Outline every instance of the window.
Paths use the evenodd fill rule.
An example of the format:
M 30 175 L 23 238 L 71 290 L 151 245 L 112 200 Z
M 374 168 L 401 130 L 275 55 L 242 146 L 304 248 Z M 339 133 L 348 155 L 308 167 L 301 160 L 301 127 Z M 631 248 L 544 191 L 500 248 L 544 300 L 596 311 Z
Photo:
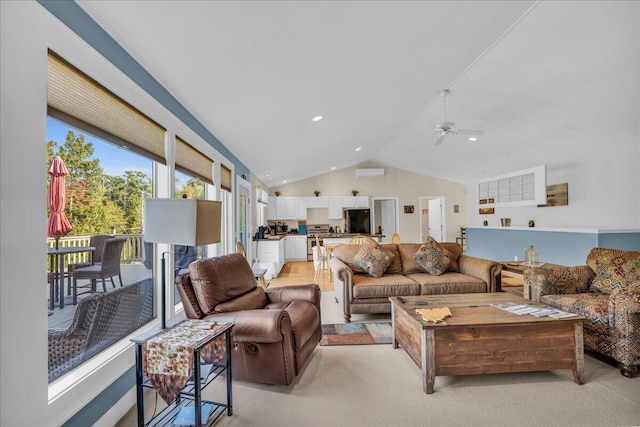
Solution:
M 508 206 L 534 205 L 546 202 L 546 167 L 543 165 L 538 167 L 514 172 L 512 173 L 488 179 L 477 184 L 479 207 Z
M 206 199 L 205 194 L 205 183 L 199 178 L 195 177 L 176 171 L 175 176 L 175 188 L 174 193 L 175 198 L 185 198 L 202 200 Z M 194 261 L 205 257 L 204 247 L 174 245 L 174 277 L 176 277 L 187 269 L 190 263 Z M 181 302 L 180 296 L 176 287 L 174 287 L 174 301 L 176 305 Z
M 67 163 L 68 174 L 64 186 L 67 202 L 64 207 L 72 228 L 64 237 L 56 239 L 55 245 L 88 247 L 92 241 L 98 242 L 98 237 L 124 237 L 124 243 L 119 252 L 118 275 L 110 270 L 106 283 L 94 273 L 103 271 L 98 260 L 102 254 L 107 255 L 111 250 L 102 252 L 98 243 L 94 252 L 81 251 L 69 256 L 54 253 L 49 264 L 48 278 L 50 307 L 48 349 L 50 383 L 101 352 L 153 318 L 154 296 L 151 248 L 142 241 L 142 200 L 153 195 L 151 170 L 153 161 L 164 163 L 165 129 L 140 111 L 51 51 L 48 55 L 47 86 L 48 139 L 47 152 L 49 159 L 58 156 Z M 72 287 L 77 291 L 89 291 L 77 296 L 74 305 Z M 97 290 L 110 291 L 109 295 L 99 294 Z M 116 304 L 101 304 L 108 299 Z M 105 248 L 113 246 L 108 243 L 104 243 Z
M 79 252 L 62 256 L 63 276 L 57 274 L 60 270 L 54 267 L 60 256 L 52 255 L 48 263 L 49 293 L 49 382 L 54 381 L 153 318 L 152 252 L 143 244 L 142 227 L 142 208 L 144 198 L 152 195 L 152 161 L 120 147 L 115 146 L 79 129 L 49 118 L 47 129 L 48 136 L 47 155 L 50 164 L 53 157 L 58 156 L 64 161 L 69 173 L 65 180 L 66 199 L 65 212 L 72 227 L 71 231 L 57 240 L 58 247 L 88 247 L 95 240 L 94 236 L 121 237 L 126 239 L 120 255 L 120 275 L 124 288 L 132 288 L 133 294 L 121 296 L 131 301 L 131 295 L 141 297 L 138 304 L 129 307 L 138 311 L 121 312 L 119 325 L 104 325 L 88 335 L 90 316 L 81 317 L 72 330 L 74 315 L 80 304 L 89 308 L 89 300 L 83 303 L 91 294 L 91 279 L 77 279 L 78 305 L 74 305 L 72 295 L 73 273 L 100 261 L 98 252 Z M 96 305 L 98 317 L 109 318 L 106 306 Z M 63 285 L 64 309 L 60 303 L 60 289 L 54 289 Z M 55 238 L 49 237 L 47 241 L 49 248 L 55 247 Z M 108 278 L 106 284 L 107 292 L 114 289 Z M 119 277 L 113 277 L 116 288 L 120 288 Z M 102 291 L 99 278 L 95 291 Z M 84 339 L 82 345 L 77 344 Z

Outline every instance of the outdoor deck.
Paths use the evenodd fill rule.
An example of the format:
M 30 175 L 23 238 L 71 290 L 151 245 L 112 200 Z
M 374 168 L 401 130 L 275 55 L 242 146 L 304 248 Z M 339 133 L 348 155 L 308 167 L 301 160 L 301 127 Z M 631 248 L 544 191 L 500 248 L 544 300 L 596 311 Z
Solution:
M 72 305 L 72 296 L 65 293 L 65 307 L 62 309 L 56 304 L 53 311 L 53 314 L 48 317 L 48 329 L 66 329 L 72 322 L 77 305 Z M 123 286 L 132 284 L 144 279 L 152 278 L 152 270 L 146 268 L 144 264 L 122 264 L 121 271 Z M 112 289 L 110 280 L 107 280 L 107 290 Z M 90 294 L 87 294 L 78 295 L 78 301 Z M 117 277 L 113 277 L 117 287 L 119 287 L 119 283 Z M 48 310 L 48 300 L 45 300 L 42 305 L 47 304 L 44 309 Z M 102 287 L 99 282 L 96 288 L 101 291 Z M 78 283 L 86 284 L 89 280 L 83 280 Z

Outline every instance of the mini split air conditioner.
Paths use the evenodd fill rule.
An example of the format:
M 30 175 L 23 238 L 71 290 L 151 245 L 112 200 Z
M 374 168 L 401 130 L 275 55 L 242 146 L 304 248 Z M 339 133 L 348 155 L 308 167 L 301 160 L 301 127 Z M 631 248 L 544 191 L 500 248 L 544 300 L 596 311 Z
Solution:
M 356 178 L 362 178 L 383 177 L 384 175 L 384 168 L 360 168 L 356 170 Z

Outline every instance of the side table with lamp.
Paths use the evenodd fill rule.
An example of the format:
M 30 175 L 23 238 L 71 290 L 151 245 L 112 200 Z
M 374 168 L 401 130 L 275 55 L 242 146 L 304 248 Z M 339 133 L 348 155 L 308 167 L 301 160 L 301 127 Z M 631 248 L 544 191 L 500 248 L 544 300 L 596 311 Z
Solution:
M 167 251 L 162 253 L 160 303 L 161 331 L 151 336 L 142 336 L 131 339 L 136 345 L 136 373 L 138 425 L 184 425 L 181 417 L 186 416 L 190 425 L 211 425 L 227 408 L 227 414 L 232 416 L 231 371 L 231 331 L 233 323 L 219 323 L 196 320 L 186 320 L 166 330 L 166 316 L 167 310 L 166 255 L 173 252 Z M 221 202 L 195 199 L 156 199 L 145 199 L 144 238 L 146 242 L 180 245 L 188 247 L 221 242 Z M 146 424 L 144 418 L 143 387 L 153 387 L 169 403 L 168 407 Z M 205 402 L 201 400 L 201 390 L 222 373 L 227 377 L 227 403 Z M 201 353 L 211 346 L 221 347 L 219 338 L 225 334 L 225 349 L 224 364 L 214 360 L 212 369 L 203 380 L 201 369 Z M 188 378 L 192 378 L 193 386 L 187 383 Z M 193 405 L 186 405 L 192 401 Z

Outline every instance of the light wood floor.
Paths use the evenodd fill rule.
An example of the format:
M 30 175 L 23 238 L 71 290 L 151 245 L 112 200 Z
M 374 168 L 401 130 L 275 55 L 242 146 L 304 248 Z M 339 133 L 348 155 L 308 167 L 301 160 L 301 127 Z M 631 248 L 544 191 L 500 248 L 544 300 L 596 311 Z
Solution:
M 333 284 L 331 275 L 325 271 L 321 271 L 317 279 L 315 276 L 313 262 L 298 261 L 296 262 L 286 262 L 277 278 L 274 278 L 269 281 L 269 287 L 278 287 L 301 284 L 309 284 L 314 283 L 320 286 L 321 291 L 333 291 Z

